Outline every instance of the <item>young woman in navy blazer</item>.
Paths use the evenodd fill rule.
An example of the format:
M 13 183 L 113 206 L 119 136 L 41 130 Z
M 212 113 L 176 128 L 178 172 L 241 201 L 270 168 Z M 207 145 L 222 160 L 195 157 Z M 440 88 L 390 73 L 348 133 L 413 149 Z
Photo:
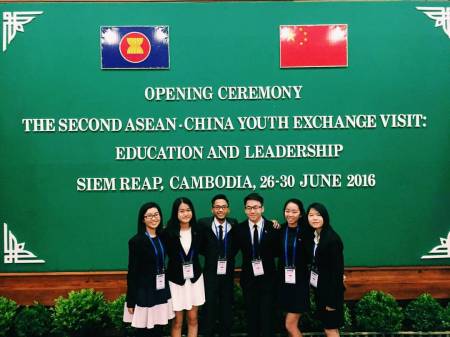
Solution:
M 153 202 L 143 204 L 138 213 L 138 223 L 137 234 L 132 237 L 129 241 L 129 259 L 127 279 L 127 287 L 126 302 L 123 320 L 130 323 L 133 327 L 137 328 L 137 337 L 145 336 L 158 337 L 162 336 L 160 325 L 168 325 L 168 320 L 174 317 L 168 282 L 165 276 L 165 246 L 160 238 L 162 223 L 162 214 L 159 205 Z
M 286 221 L 282 226 L 279 245 L 279 294 L 280 306 L 283 312 L 286 312 L 285 325 L 289 337 L 301 337 L 302 335 L 298 327 L 300 316 L 309 309 L 309 275 L 307 266 L 308 262 L 305 239 L 309 230 L 306 223 L 306 213 L 302 202 L 298 199 L 293 198 L 285 202 L 284 209 L 284 217 Z
M 164 240 L 166 244 L 169 258 L 168 267 L 167 271 L 175 316 L 172 322 L 171 337 L 181 337 L 184 312 L 186 310 L 188 327 L 188 337 L 196 337 L 198 333 L 198 306 L 204 304 L 205 300 L 204 282 L 201 268 L 198 257 L 201 243 L 202 243 L 201 231 L 197 227 L 194 206 L 190 200 L 186 198 L 178 198 L 173 202 L 171 216 L 169 220 L 164 235 Z
M 314 232 L 310 237 L 308 251 L 311 255 L 311 275 L 310 282 L 314 290 L 316 295 L 318 315 L 323 325 L 325 333 L 327 337 L 339 337 L 339 327 L 343 326 L 344 320 L 343 312 L 344 296 L 344 286 L 343 282 L 344 270 L 343 244 L 341 239 L 331 226 L 328 212 L 324 205 L 317 203 L 312 203 L 307 210 L 308 221 L 309 225 Z

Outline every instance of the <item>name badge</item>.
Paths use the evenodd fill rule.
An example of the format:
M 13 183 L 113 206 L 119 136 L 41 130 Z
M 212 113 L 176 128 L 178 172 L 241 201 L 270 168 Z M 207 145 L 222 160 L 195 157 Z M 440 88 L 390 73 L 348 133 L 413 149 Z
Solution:
M 295 268 L 293 267 L 285 267 L 285 283 L 292 284 L 296 284 L 296 277 Z
M 156 277 L 156 289 L 159 290 L 166 288 L 165 287 L 165 274 L 157 274 Z
M 190 279 L 194 278 L 194 273 L 193 264 L 191 263 L 186 263 L 184 264 L 183 265 L 183 275 L 184 279 Z
M 264 275 L 263 264 L 262 265 L 262 260 L 253 260 L 252 263 L 252 265 L 254 276 L 257 276 Z
M 217 275 L 225 275 L 227 270 L 227 260 L 219 259 L 217 265 Z
M 316 288 L 317 288 L 318 280 L 319 275 L 316 272 L 312 271 L 311 270 L 310 282 L 311 286 L 312 286 Z

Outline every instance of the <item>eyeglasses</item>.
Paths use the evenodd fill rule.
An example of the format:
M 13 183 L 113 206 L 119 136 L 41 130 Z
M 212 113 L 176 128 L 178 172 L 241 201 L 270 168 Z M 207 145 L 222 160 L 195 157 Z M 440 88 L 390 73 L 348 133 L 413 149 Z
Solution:
M 150 214 L 144 215 L 145 220 L 146 219 L 159 218 L 160 216 L 160 214 L 158 213 L 153 213 L 155 214 Z
M 262 208 L 262 206 L 246 206 L 245 209 L 247 211 L 254 211 L 258 210 Z
M 223 206 L 219 205 L 217 205 L 213 207 L 215 210 L 224 210 L 228 208 L 228 206 L 224 205 Z

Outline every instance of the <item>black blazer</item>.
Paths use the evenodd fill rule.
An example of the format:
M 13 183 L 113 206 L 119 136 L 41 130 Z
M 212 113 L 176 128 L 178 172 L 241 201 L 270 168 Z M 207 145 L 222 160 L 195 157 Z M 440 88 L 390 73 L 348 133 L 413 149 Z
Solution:
M 275 258 L 278 254 L 279 248 L 278 250 L 280 230 L 273 228 L 273 223 L 265 218 L 264 221 L 264 233 L 260 242 L 260 258 L 261 256 L 264 271 L 264 275 L 255 277 L 253 273 L 252 263 L 251 262 L 253 258 L 252 246 L 248 219 L 240 223 L 235 227 L 235 234 L 237 247 L 242 251 L 242 269 L 240 281 L 242 287 L 248 287 L 252 285 L 252 283 L 261 281 L 267 285 L 268 289 L 273 288 L 276 277 L 276 271 Z
M 156 275 L 158 266 L 154 249 L 149 239 L 143 232 L 132 237 L 128 242 L 129 250 L 129 259 L 127 279 L 127 292 L 126 297 L 127 307 L 134 308 L 135 304 L 142 305 L 137 297 L 138 297 L 139 289 L 148 288 L 150 287 L 156 289 Z
M 308 261 L 307 244 L 307 240 L 309 232 L 305 226 L 300 226 L 298 232 L 296 236 L 297 243 L 295 260 L 296 274 L 296 282 L 301 283 L 305 282 L 309 285 Z M 285 242 L 285 233 L 287 226 L 285 222 L 281 227 L 279 238 L 278 254 L 280 258 L 278 266 L 279 268 L 279 276 L 283 283 L 284 281 L 285 255 L 285 250 L 284 246 Z M 292 263 L 292 249 L 288 250 L 288 254 L 289 262 Z
M 344 301 L 344 292 L 345 288 L 343 283 L 344 267 L 343 244 L 341 239 L 337 233 L 333 230 L 331 226 L 325 226 L 321 232 L 318 246 L 316 251 L 315 258 L 313 258 L 314 242 L 314 235 L 309 235 L 307 248 L 310 260 L 312 261 L 313 266 L 316 266 L 318 270 L 318 283 L 316 291 L 318 306 L 322 308 L 326 306 L 340 310 L 342 310 Z
M 231 227 L 231 228 L 227 235 L 227 270 L 226 275 L 217 275 L 217 263 L 220 253 L 220 249 L 218 243 L 218 239 L 215 232 L 212 229 L 212 224 L 215 217 L 208 217 L 198 220 L 198 225 L 203 233 L 203 241 L 201 247 L 201 253 L 205 258 L 205 262 L 204 269 L 205 277 L 209 276 L 228 277 L 234 278 L 234 270 L 235 264 L 234 257 L 236 253 L 236 247 L 234 235 L 235 230 L 234 229 L 237 224 L 237 220 L 233 218 L 227 218 L 226 220 Z
M 180 240 L 179 230 L 175 232 L 165 229 L 162 235 L 166 248 L 169 259 L 168 263 L 167 272 L 168 280 L 179 285 L 184 285 L 186 280 L 183 277 L 183 261 L 179 253 L 181 253 L 186 262 L 188 258 L 183 249 Z M 191 226 L 192 240 L 191 247 L 189 253 L 194 250 L 192 258 L 194 273 L 194 278 L 190 280 L 195 283 L 202 274 L 202 271 L 198 256 L 199 256 L 200 247 L 202 242 L 202 233 L 196 225 Z

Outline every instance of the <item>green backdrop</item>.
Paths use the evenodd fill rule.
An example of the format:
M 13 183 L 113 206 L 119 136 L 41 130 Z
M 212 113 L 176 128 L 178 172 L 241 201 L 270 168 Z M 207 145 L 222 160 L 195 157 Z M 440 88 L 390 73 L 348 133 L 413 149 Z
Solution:
M 18 33 L 0 57 L 0 224 L 6 224 L 18 241 L 45 263 L 0 263 L 0 271 L 56 271 L 121 270 L 127 267 L 127 240 L 135 233 L 137 212 L 143 202 L 152 200 L 160 203 L 167 221 L 171 203 L 176 197 L 187 196 L 193 200 L 199 217 L 209 215 L 209 201 L 215 193 L 225 192 L 231 200 L 232 216 L 244 219 L 242 200 L 253 188 L 172 190 L 168 180 L 174 176 L 248 175 L 255 187 L 265 198 L 265 216 L 282 220 L 284 201 L 292 197 L 300 198 L 306 205 L 314 201 L 323 202 L 329 209 L 332 225 L 344 240 L 346 266 L 448 265 L 450 258 L 420 259 L 449 235 L 449 177 L 450 37 L 416 6 L 446 6 L 449 2 L 337 2 L 323 3 L 265 2 L 251 3 L 54 3 L 0 4 L 0 11 L 44 11 Z M 256 159 L 148 160 L 115 160 L 115 146 L 202 146 L 233 145 L 242 148 L 256 144 L 342 144 L 343 150 L 337 158 Z M 100 64 L 100 26 L 123 26 L 168 25 L 170 30 L 170 70 L 102 70 Z M 279 69 L 279 25 L 348 24 L 348 67 Z M 211 100 L 158 102 L 147 100 L 144 95 L 146 87 L 212 87 L 214 92 L 221 86 L 277 86 L 302 85 L 301 100 L 219 100 L 216 94 Z M 165 132 L 25 132 L 22 119 L 117 118 L 125 122 L 130 118 L 160 118 L 177 116 L 177 130 Z M 377 115 L 377 128 L 288 130 L 238 130 L 237 116 L 312 116 L 316 115 L 338 116 L 353 115 Z M 164 179 L 164 191 L 77 191 L 77 178 L 83 177 L 155 177 Z M 230 117 L 236 128 L 228 131 L 188 131 L 178 127 L 187 117 Z M 303 174 L 342 174 L 342 187 L 300 188 L 298 184 Z M 380 115 L 421 114 L 419 127 L 382 127 Z M 347 175 L 375 176 L 375 186 L 348 187 Z M 271 188 L 260 188 L 261 176 L 272 177 L 277 183 Z M 293 175 L 295 187 L 282 188 L 281 175 Z

